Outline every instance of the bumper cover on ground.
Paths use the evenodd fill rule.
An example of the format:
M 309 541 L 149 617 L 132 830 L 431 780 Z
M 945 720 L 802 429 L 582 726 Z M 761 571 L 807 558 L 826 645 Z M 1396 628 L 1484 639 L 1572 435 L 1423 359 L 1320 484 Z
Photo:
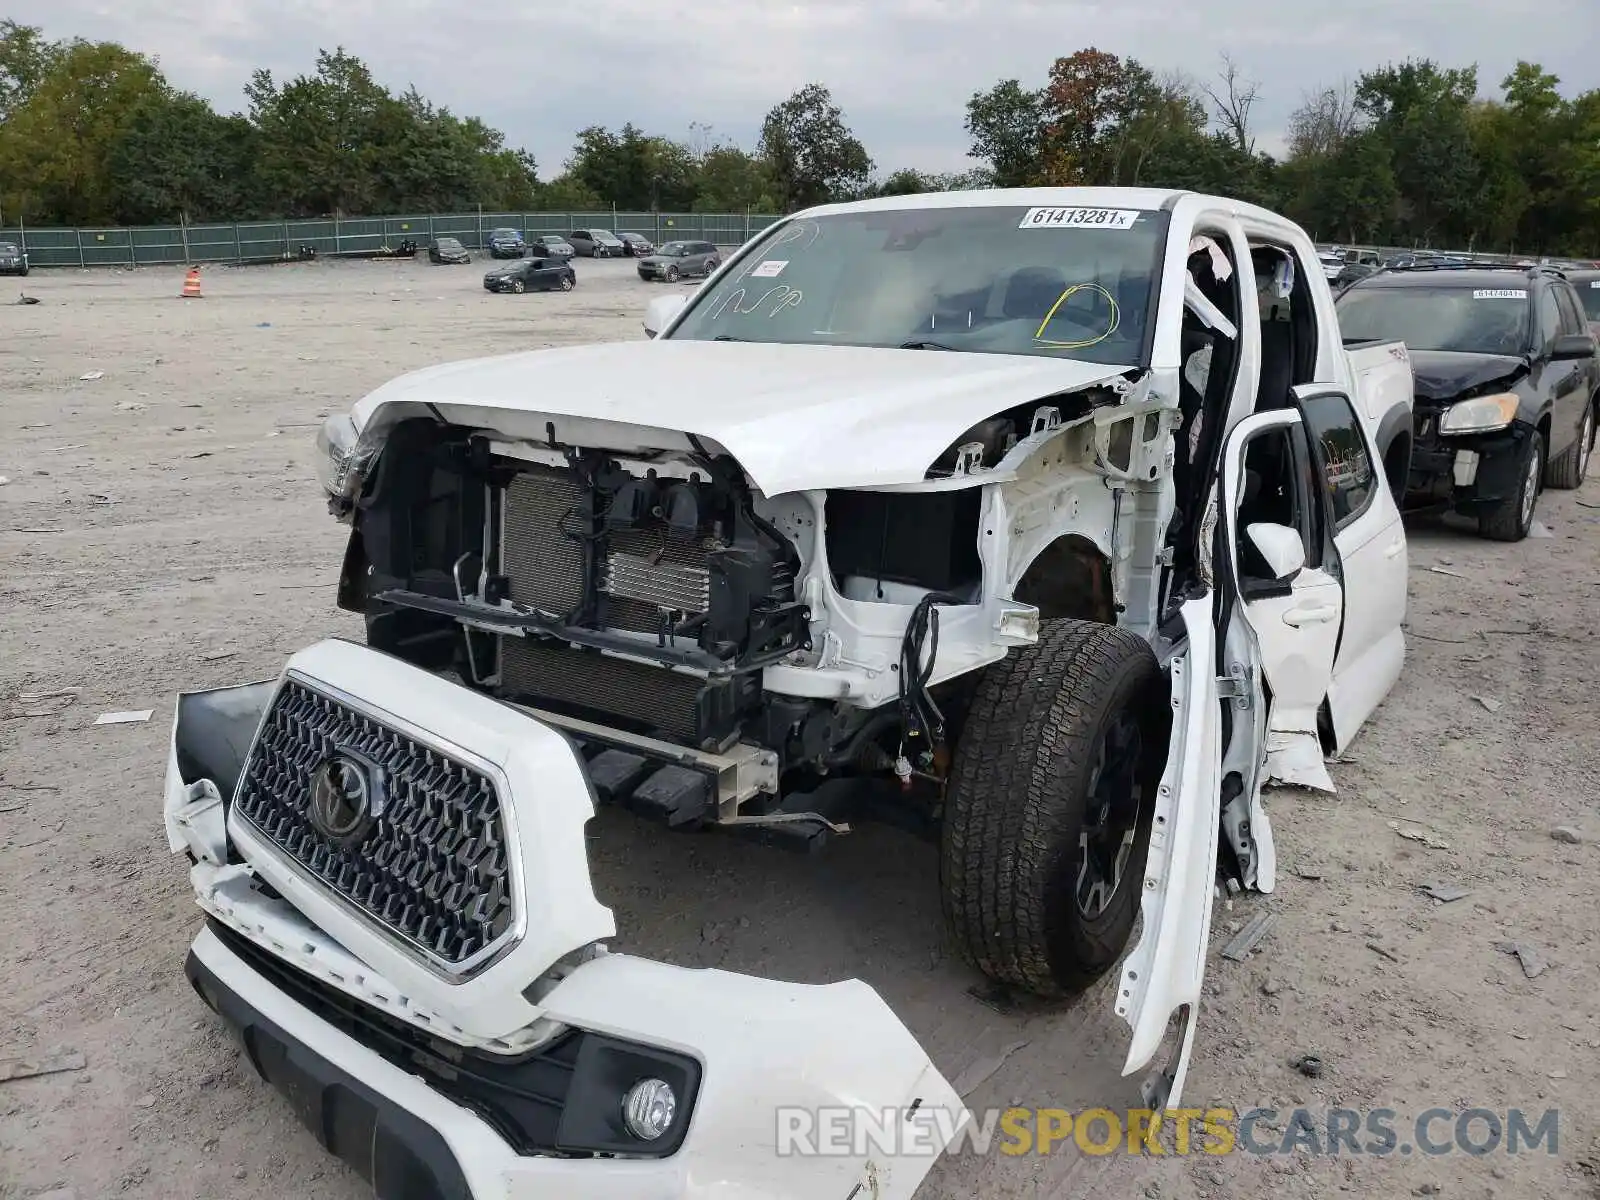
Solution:
M 573 943 L 534 937 L 469 983 L 448 983 L 412 969 L 403 980 L 380 968 L 391 963 L 368 924 L 304 886 L 301 875 L 224 814 L 255 726 L 277 687 L 269 683 L 184 696 L 179 702 L 167 782 L 167 828 L 172 849 L 190 851 L 197 901 L 217 925 L 196 938 L 187 969 L 199 992 L 242 1034 L 249 1057 L 324 1145 L 371 1180 L 381 1200 L 561 1198 L 837 1200 L 853 1195 L 890 1200 L 910 1197 L 967 1115 L 958 1097 L 882 999 L 859 980 L 809 987 L 601 952 L 536 984 L 552 953 Z M 402 1029 L 422 1055 L 527 1057 L 574 1029 L 590 1039 L 648 1048 L 693 1064 L 690 1112 L 676 1151 L 659 1157 L 567 1157 L 558 1137 L 551 1153 L 517 1149 L 495 1110 L 452 1087 L 430 1083 L 428 1064 L 364 1035 L 361 1023 Z M 547 851 L 561 843 L 583 860 L 582 825 L 592 807 L 587 795 L 560 797 L 553 731 L 522 714 L 362 647 L 322 644 L 291 661 L 300 675 L 383 700 L 404 721 L 430 723 L 504 772 L 519 828 L 542 844 L 523 848 L 532 918 L 547 929 L 609 930 L 609 913 L 594 898 L 585 862 L 566 862 L 557 888 L 549 888 Z M 927 1133 L 834 1156 L 780 1154 L 786 1113 L 830 1110 L 879 1121 L 885 1110 L 914 1111 Z M 522 1013 L 516 1030 L 503 1022 Z

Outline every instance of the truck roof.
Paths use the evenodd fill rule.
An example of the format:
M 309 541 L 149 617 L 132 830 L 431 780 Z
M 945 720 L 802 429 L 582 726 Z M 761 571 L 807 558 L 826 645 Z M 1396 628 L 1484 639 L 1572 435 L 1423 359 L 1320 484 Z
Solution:
M 1060 206 L 1154 210 L 1170 209 L 1183 199 L 1191 198 L 1208 207 L 1215 206 L 1281 223 L 1285 219 L 1266 209 L 1229 198 L 1177 189 L 1118 187 L 1033 187 L 962 190 L 890 196 L 818 206 L 794 215 L 804 217 L 860 212 L 966 207 Z

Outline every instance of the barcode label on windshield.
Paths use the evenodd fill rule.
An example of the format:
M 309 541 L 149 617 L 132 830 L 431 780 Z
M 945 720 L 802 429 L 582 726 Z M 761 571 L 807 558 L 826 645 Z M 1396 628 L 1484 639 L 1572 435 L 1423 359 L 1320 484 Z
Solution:
M 1019 229 L 1079 227 L 1125 230 L 1132 227 L 1140 214 L 1139 210 L 1113 209 L 1078 207 L 1040 207 L 1029 209 L 1019 224 Z
M 1476 289 L 1473 294 L 1475 299 L 1527 299 L 1529 293 L 1522 289 Z
M 1596 280 L 1590 282 L 1589 286 L 1593 289 L 1600 289 L 1600 280 Z

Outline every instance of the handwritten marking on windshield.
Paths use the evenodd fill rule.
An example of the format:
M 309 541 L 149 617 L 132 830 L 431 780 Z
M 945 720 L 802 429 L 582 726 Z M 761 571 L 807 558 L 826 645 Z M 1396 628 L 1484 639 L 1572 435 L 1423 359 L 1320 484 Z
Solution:
M 803 291 L 780 284 L 766 290 L 752 303 L 747 306 L 742 304 L 748 293 L 742 286 L 721 299 L 715 306 L 709 316 L 712 321 L 719 320 L 730 307 L 736 315 L 748 315 L 761 309 L 776 293 L 779 297 L 767 314 L 770 319 L 783 309 L 800 305 L 803 301 Z
M 1080 283 L 1064 289 L 1049 310 L 1033 336 L 1035 341 L 1050 348 L 1076 350 L 1089 348 L 1111 337 L 1120 325 L 1120 307 L 1108 289 L 1096 283 Z M 1110 308 L 1110 320 L 1106 329 L 1095 337 L 1073 341 L 1045 339 L 1044 333 L 1062 305 L 1075 294 L 1085 290 L 1097 293 L 1105 299 Z

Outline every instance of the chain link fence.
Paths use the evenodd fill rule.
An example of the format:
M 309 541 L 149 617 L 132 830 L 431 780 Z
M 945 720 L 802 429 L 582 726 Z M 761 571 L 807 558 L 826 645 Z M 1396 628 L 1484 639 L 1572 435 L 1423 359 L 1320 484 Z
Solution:
M 122 267 L 201 263 L 222 263 L 299 257 L 303 246 L 313 248 L 319 256 L 367 254 L 412 241 L 424 248 L 434 237 L 454 236 L 470 249 L 484 249 L 492 229 L 514 227 L 530 238 L 588 228 L 639 233 L 657 244 L 676 239 L 709 240 L 721 246 L 737 246 L 779 219 L 776 215 L 747 213 L 658 213 L 606 211 L 593 212 L 473 213 L 114 228 L 0 228 L 0 240 L 15 240 L 26 250 L 30 266 Z

